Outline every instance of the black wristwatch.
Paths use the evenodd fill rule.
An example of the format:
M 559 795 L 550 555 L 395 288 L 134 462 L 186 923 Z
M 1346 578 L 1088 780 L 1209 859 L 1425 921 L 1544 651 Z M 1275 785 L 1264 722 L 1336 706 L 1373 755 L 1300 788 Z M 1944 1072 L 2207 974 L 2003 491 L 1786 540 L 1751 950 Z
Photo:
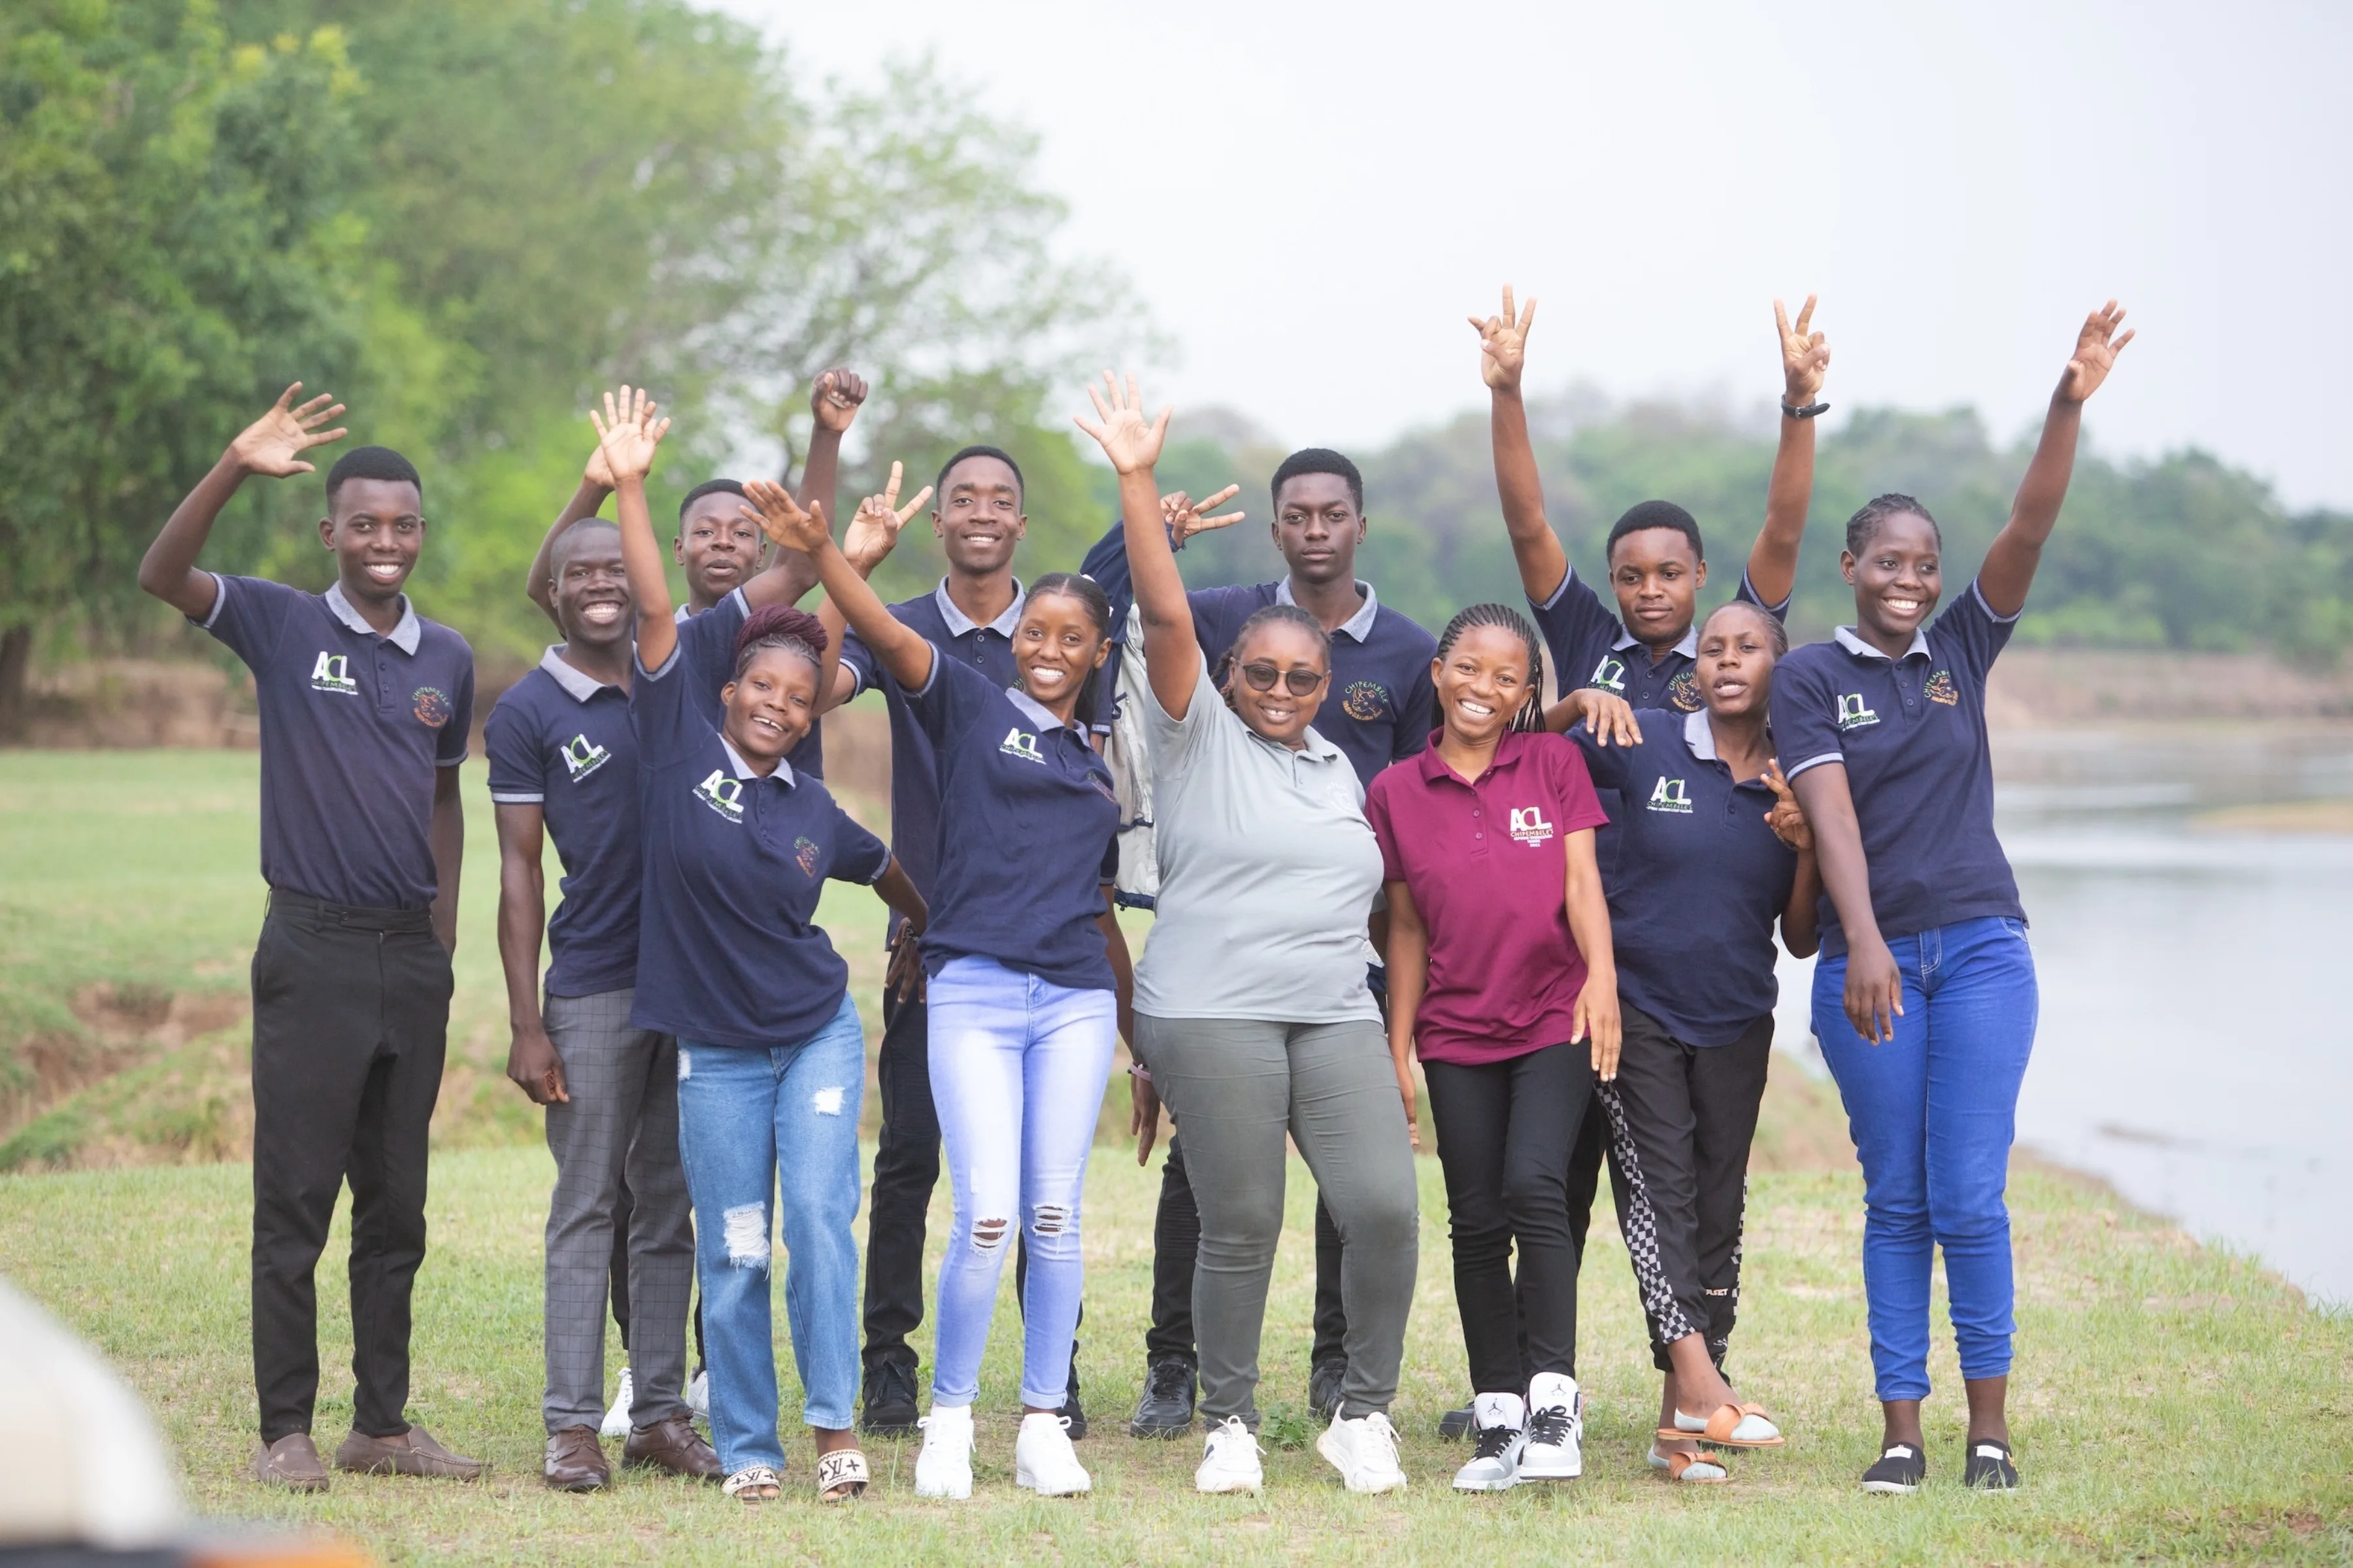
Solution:
M 1804 419 L 1814 418 L 1828 411 L 1831 405 L 1825 402 L 1817 402 L 1801 407 L 1792 406 L 1784 402 L 1781 406 L 1783 414 L 1790 418 Z

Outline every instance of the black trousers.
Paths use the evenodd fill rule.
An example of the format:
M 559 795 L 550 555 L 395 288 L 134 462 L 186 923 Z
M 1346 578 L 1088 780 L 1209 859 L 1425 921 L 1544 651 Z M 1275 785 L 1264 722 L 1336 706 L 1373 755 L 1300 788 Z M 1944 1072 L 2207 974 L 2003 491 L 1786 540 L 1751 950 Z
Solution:
M 345 1179 L 353 1191 L 349 1282 L 353 1338 L 354 1429 L 372 1437 L 406 1432 L 412 1283 L 425 1254 L 428 1132 L 443 1070 L 452 976 L 449 955 L 430 930 L 428 911 L 358 910 L 274 890 L 252 963 L 254 1137 L 252 1322 L 255 1374 L 263 1442 L 311 1429 L 319 1381 L 314 1271 Z
M 1200 1235 L 1198 1213 L 1185 1164 L 1179 1134 L 1173 1131 L 1167 1144 L 1155 1229 L 1152 1317 L 1145 1342 L 1148 1363 L 1170 1357 L 1198 1360 L 1191 1310 L 1192 1293 Z M 1345 1360 L 1346 1320 L 1341 1289 L 1342 1246 L 1337 1227 L 1319 1193 L 1314 1214 L 1315 1276 L 1311 1368 Z
M 1618 1079 L 1596 1097 L 1609 1128 L 1613 1193 L 1650 1330 L 1655 1366 L 1671 1371 L 1666 1346 L 1691 1332 L 1703 1333 L 1711 1358 L 1721 1370 L 1736 1318 L 1747 1163 L 1769 1067 L 1774 1021 L 1769 1015 L 1757 1019 L 1730 1045 L 1697 1048 L 1674 1038 L 1661 1021 L 1621 1001 L 1623 1041 Z
M 1474 1392 L 1523 1392 L 1536 1373 L 1573 1373 L 1580 1239 L 1571 1226 L 1569 1199 L 1570 1147 L 1560 1130 L 1581 1123 L 1596 1083 L 1587 1043 L 1554 1045 L 1493 1064 L 1423 1063 L 1447 1192 L 1455 1288 Z

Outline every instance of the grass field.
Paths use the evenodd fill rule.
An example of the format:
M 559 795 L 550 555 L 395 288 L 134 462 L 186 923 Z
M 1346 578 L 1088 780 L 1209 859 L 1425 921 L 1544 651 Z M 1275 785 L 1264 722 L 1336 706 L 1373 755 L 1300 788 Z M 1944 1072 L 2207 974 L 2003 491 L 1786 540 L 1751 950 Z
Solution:
M 1957 1369 L 1940 1327 L 1927 1489 L 1913 1500 L 1864 1499 L 1852 1487 L 1876 1440 L 1858 1272 L 1859 1183 L 1824 1151 L 1824 1106 L 1780 1062 L 1756 1176 L 1735 1373 L 1792 1434 L 1786 1451 L 1736 1458 L 1733 1488 L 1674 1491 L 1640 1462 L 1656 1397 L 1622 1245 L 1599 1215 L 1580 1316 L 1591 1414 L 1583 1481 L 1471 1500 L 1444 1486 L 1462 1451 L 1435 1440 L 1435 1417 L 1465 1389 L 1435 1163 L 1424 1161 L 1421 1268 L 1398 1415 L 1413 1489 L 1401 1499 L 1350 1498 L 1313 1454 L 1303 1403 L 1309 1299 L 1306 1183 L 1296 1181 L 1263 1354 L 1269 1489 L 1261 1499 L 1198 1499 L 1188 1488 L 1198 1444 L 1136 1444 L 1123 1430 L 1140 1378 L 1155 1183 L 1111 1143 L 1099 1148 L 1087 1193 L 1088 1315 L 1082 1361 L 1097 1433 L 1080 1447 L 1098 1482 L 1089 1499 L 1041 1502 L 1010 1486 L 1018 1334 L 1008 1301 L 983 1382 L 979 1490 L 968 1505 L 920 1504 L 909 1494 L 913 1448 L 875 1447 L 879 1486 L 854 1510 L 823 1511 L 808 1500 L 807 1446 L 797 1447 L 786 1505 L 755 1515 L 691 1485 L 629 1478 L 606 1496 L 555 1497 L 537 1484 L 541 1234 L 551 1172 L 532 1113 L 502 1079 L 503 1015 L 489 929 L 495 873 L 486 820 L 472 832 L 449 1084 L 438 1122 L 430 1254 L 418 1285 L 415 1415 L 456 1447 L 493 1459 L 493 1479 L 475 1488 L 343 1477 L 323 1499 L 268 1494 L 240 1479 L 252 1437 L 245 1278 L 249 1173 L 217 1158 L 241 1148 L 243 1032 L 236 1004 L 260 903 L 253 866 L 253 759 L 227 753 L 0 754 L 0 1028 L 18 1076 L 6 1089 L 41 1111 L 16 1124 L 0 1184 L 0 1271 L 97 1344 L 147 1400 L 180 1454 L 199 1511 L 333 1530 L 396 1562 L 1016 1561 L 1624 1561 L 1670 1563 L 2353 1560 L 2353 1481 L 2341 1438 L 2353 1416 L 2353 1320 L 2315 1311 L 2270 1274 L 2129 1210 L 2091 1185 L 2022 1163 L 2013 1187 L 2021 1296 L 2013 1426 L 2028 1487 L 2009 1498 L 1962 1492 Z M 317 1431 L 331 1444 L 350 1419 L 341 1226 L 322 1269 L 323 1394 Z M 849 903 L 843 943 L 871 996 L 871 916 Z

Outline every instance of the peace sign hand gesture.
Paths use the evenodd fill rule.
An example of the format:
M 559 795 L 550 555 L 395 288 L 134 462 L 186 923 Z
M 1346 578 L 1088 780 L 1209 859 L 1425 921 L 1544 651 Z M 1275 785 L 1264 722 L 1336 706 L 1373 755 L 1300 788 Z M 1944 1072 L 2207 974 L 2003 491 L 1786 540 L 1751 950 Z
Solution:
M 1197 503 L 1182 489 L 1160 497 L 1162 521 L 1171 533 L 1173 548 L 1181 549 L 1193 535 L 1230 526 L 1245 519 L 1246 512 L 1240 510 L 1214 517 L 1202 514 L 1233 498 L 1239 491 L 1239 484 L 1232 484 Z
M 1089 395 L 1098 418 L 1091 422 L 1083 416 L 1075 416 L 1074 423 L 1101 444 L 1115 470 L 1123 475 L 1149 470 L 1158 460 L 1174 406 L 1164 406 L 1155 420 L 1146 422 L 1135 377 L 1127 376 L 1124 392 L 1112 373 L 1106 369 L 1103 375 L 1111 400 L 1090 386 Z
M 592 407 L 590 417 L 599 437 L 600 450 L 615 486 L 631 479 L 643 480 L 649 472 L 657 447 L 671 425 L 670 419 L 657 416 L 657 406 L 642 389 L 621 385 L 617 395 L 606 393 L 602 416 Z
M 745 482 L 746 499 L 753 504 L 739 509 L 739 514 L 757 522 L 769 541 L 780 546 L 809 553 L 830 542 L 830 533 L 820 505 L 814 503 L 804 511 L 787 489 L 773 481 L 754 479 Z
M 283 477 L 316 471 L 313 465 L 300 455 L 311 447 L 342 439 L 348 433 L 343 426 L 321 432 L 318 427 L 345 412 L 343 404 L 332 403 L 332 394 L 322 394 L 294 408 L 290 402 L 302 384 L 300 381 L 290 385 L 268 412 L 239 434 L 230 445 L 229 454 L 245 472 L 269 477 Z
M 842 542 L 842 552 L 862 574 L 868 574 L 892 552 L 901 528 L 916 514 L 934 493 L 931 486 L 924 486 L 902 509 L 895 504 L 902 481 L 902 463 L 893 461 L 883 493 L 867 497 L 854 513 Z
M 1788 783 L 1779 768 L 1777 759 L 1769 759 L 1760 780 L 1776 796 L 1776 804 L 1765 816 L 1766 822 L 1786 846 L 1802 854 L 1813 847 L 1810 826 Z
M 2136 335 L 2131 329 L 2116 335 L 2126 313 L 2112 298 L 2105 306 L 2090 314 L 2079 334 L 2078 342 L 2063 374 L 2060 390 L 2061 398 L 2081 404 L 2103 384 L 2121 351 Z
M 1777 299 L 1773 305 L 1781 344 L 1786 383 L 1785 405 L 1802 409 L 1816 401 L 1823 384 L 1831 355 L 1824 333 L 1809 331 L 1818 297 L 1809 294 L 1793 329 L 1782 300 Z
M 1498 391 L 1515 391 L 1520 385 L 1526 338 L 1532 324 L 1537 302 L 1532 298 L 1515 318 L 1514 290 L 1508 283 L 1503 288 L 1501 314 L 1482 320 L 1474 315 L 1467 319 L 1482 337 L 1482 374 L 1486 386 Z

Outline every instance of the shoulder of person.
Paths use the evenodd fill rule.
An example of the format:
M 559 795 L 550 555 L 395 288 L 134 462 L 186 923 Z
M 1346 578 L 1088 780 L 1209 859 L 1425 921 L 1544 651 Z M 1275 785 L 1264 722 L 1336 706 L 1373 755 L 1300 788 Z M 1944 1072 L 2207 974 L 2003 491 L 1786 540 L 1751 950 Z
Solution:
M 470 664 L 474 656 L 470 644 L 465 637 L 449 625 L 423 616 L 420 613 L 420 651 L 427 643 L 432 643 L 455 652 Z M 534 668 L 533 674 L 542 673 Z
M 1383 601 L 1377 607 L 1375 621 L 1376 628 L 1404 642 L 1418 644 L 1428 656 L 1434 656 L 1437 648 L 1437 637 L 1416 620 Z

